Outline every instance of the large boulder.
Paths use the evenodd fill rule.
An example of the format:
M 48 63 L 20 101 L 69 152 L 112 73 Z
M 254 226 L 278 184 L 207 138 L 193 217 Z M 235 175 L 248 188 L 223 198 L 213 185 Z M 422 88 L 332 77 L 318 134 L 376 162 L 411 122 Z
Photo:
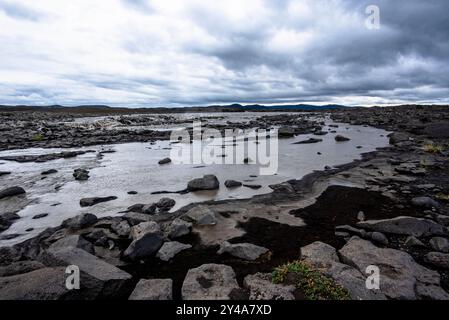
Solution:
M 111 230 L 116 233 L 119 237 L 126 238 L 128 238 L 130 234 L 131 230 L 131 228 L 129 224 L 126 220 L 121 220 L 123 221 L 118 221 L 112 224 L 111 226 Z
M 57 267 L 55 268 L 44 268 L 21 274 L 0 278 L 0 300 L 61 300 L 66 298 L 71 292 L 65 287 L 66 267 Z
M 9 197 L 25 194 L 25 190 L 23 188 L 16 186 L 12 187 L 11 187 L 0 190 L 0 199 L 3 199 Z
M 182 251 L 192 248 L 193 247 L 189 244 L 185 244 L 175 241 L 171 241 L 169 242 L 165 242 L 162 246 L 157 253 L 156 257 L 157 257 L 163 261 L 168 261 L 170 260 L 176 255 Z
M 444 297 L 444 291 L 440 286 L 440 277 L 437 272 L 428 269 L 416 263 L 412 257 L 406 252 L 394 249 L 386 248 L 378 248 L 370 242 L 354 236 L 348 242 L 339 252 L 342 262 L 357 268 L 360 272 L 366 272 L 368 266 L 377 266 L 380 270 L 380 289 L 389 299 L 402 299 L 411 300 L 425 298 L 441 299 L 442 294 Z
M 250 261 L 254 261 L 258 259 L 270 251 L 266 248 L 262 247 L 252 244 L 248 243 L 244 243 L 232 244 L 226 241 L 221 244 L 220 248 L 216 254 L 220 254 L 227 253 L 235 257 L 246 260 Z
M 370 290 L 366 288 L 366 280 L 365 273 L 361 272 L 352 266 L 348 266 L 340 261 L 336 249 L 330 245 L 320 242 L 315 242 L 302 248 L 301 249 L 301 261 L 319 271 L 323 274 L 331 278 L 339 285 L 347 289 L 352 299 L 357 300 L 382 300 L 387 298 L 378 290 Z
M 182 290 L 182 298 L 185 300 L 230 300 L 232 291 L 239 289 L 235 274 L 232 268 L 228 266 L 219 264 L 204 264 L 205 265 L 189 270 L 183 283 Z
M 51 266 L 66 266 L 73 265 L 78 267 L 81 272 L 81 276 L 80 285 L 89 290 L 89 298 L 111 298 L 116 297 L 120 294 L 120 290 L 126 286 L 131 279 L 131 275 L 81 249 L 72 247 L 64 248 L 50 248 L 46 250 L 41 254 L 40 259 L 44 264 Z
M 209 226 L 214 225 L 218 222 L 217 221 L 214 211 L 211 210 L 208 206 L 202 205 L 197 205 L 188 211 L 185 215 L 185 219 L 186 219 L 199 226 Z
M 219 188 L 219 183 L 218 178 L 214 175 L 205 175 L 201 178 L 197 178 L 190 181 L 189 180 L 187 188 L 189 191 L 208 190 L 215 190 Z
M 444 227 L 438 224 L 431 220 L 419 218 L 410 217 L 406 216 L 402 216 L 391 219 L 379 220 L 373 220 L 365 221 L 357 223 L 358 226 L 364 228 L 379 232 L 405 235 L 409 235 L 417 237 L 433 235 L 439 235 L 444 234 Z
M 134 290 L 129 297 L 129 300 L 173 300 L 173 295 L 172 293 L 173 289 L 173 281 L 170 279 L 149 279 L 151 280 L 141 279 L 137 284 Z
M 274 284 L 272 281 L 272 274 L 267 274 L 258 273 L 253 275 L 249 275 L 244 278 L 244 287 L 248 289 L 250 292 L 249 300 L 295 300 L 293 293 L 295 291 L 295 287 L 291 285 Z

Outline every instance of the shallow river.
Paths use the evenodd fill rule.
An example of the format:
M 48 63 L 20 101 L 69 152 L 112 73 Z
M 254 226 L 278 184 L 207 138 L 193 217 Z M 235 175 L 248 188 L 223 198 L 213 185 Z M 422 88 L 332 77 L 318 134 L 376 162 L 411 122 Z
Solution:
M 84 150 L 115 150 L 115 153 L 105 153 L 103 158 L 97 157 L 97 152 L 85 154 L 72 159 L 62 159 L 41 163 L 19 163 L 8 161 L 0 161 L 0 171 L 12 171 L 11 175 L 0 177 L 0 187 L 21 186 L 27 191 L 26 197 L 20 201 L 29 201 L 29 205 L 17 213 L 22 217 L 0 236 L 19 234 L 21 236 L 8 240 L 0 240 L 0 246 L 18 243 L 39 233 L 47 227 L 59 225 L 63 220 L 85 212 L 93 213 L 99 216 L 110 216 L 119 214 L 129 206 L 138 203 L 151 203 L 167 196 L 176 200 L 175 210 L 189 203 L 215 199 L 249 198 L 255 195 L 271 192 L 269 185 L 293 179 L 298 179 L 315 170 L 323 170 L 325 166 L 333 166 L 347 163 L 360 158 L 362 153 L 373 151 L 388 144 L 387 132 L 369 127 L 338 124 L 338 128 L 325 126 L 324 131 L 334 130 L 338 133 L 331 133 L 324 136 L 302 135 L 286 139 L 279 139 L 279 163 L 277 173 L 270 175 L 260 175 L 258 165 L 242 164 L 227 165 L 215 164 L 203 166 L 196 164 L 175 164 L 159 165 L 157 161 L 170 156 L 171 149 L 180 147 L 167 141 L 160 141 L 155 144 L 145 143 L 129 143 L 116 145 L 88 147 Z M 186 188 L 187 182 L 205 174 L 215 174 L 220 182 L 220 189 L 216 192 L 201 192 L 185 194 L 151 195 L 152 192 L 166 190 L 176 191 Z M 117 196 L 116 200 L 85 208 L 80 207 L 79 201 L 82 197 Z M 65 149 L 27 149 L 0 152 L 0 156 L 23 154 L 42 154 L 61 151 Z M 262 185 L 257 190 L 244 187 L 228 190 L 223 184 L 227 179 L 234 179 L 245 183 Z M 88 181 L 75 181 L 72 175 L 75 168 L 85 168 L 90 170 L 90 177 Z M 320 138 L 322 142 L 311 144 L 291 144 L 311 137 Z M 334 138 L 336 134 L 341 134 L 351 139 L 347 142 L 336 142 Z M 41 171 L 55 169 L 59 171 L 42 179 Z M 1 210 L 8 211 L 8 200 L 3 199 L 1 205 Z M 39 219 L 32 219 L 36 214 L 48 213 L 46 217 Z M 127 191 L 137 191 L 138 195 L 129 195 Z M 325 119 L 327 125 L 335 123 Z M 83 148 L 75 148 L 69 150 L 83 150 Z M 231 114 L 237 119 L 239 115 Z

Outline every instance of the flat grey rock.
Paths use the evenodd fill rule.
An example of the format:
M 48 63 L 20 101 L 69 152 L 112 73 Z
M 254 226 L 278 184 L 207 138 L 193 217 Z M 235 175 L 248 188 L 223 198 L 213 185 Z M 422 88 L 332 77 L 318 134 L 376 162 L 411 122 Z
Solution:
M 130 296 L 128 300 L 173 300 L 173 295 L 172 293 L 173 289 L 173 281 L 170 279 L 149 279 L 151 280 L 141 279 L 137 284 L 134 290 Z

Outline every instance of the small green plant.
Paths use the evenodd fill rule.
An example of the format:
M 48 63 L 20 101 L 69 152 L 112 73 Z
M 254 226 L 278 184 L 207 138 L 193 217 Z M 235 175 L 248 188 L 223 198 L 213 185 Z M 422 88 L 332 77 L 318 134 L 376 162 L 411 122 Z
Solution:
M 44 140 L 44 136 L 41 134 L 36 134 L 32 137 L 32 141 L 42 141 Z
M 449 202 L 449 194 L 441 194 L 443 193 L 439 194 L 436 197 L 437 199 L 445 202 Z
M 273 283 L 284 283 L 288 277 L 288 279 L 294 279 L 296 288 L 300 290 L 308 300 L 349 300 L 350 296 L 348 290 L 337 284 L 336 284 L 334 280 L 326 276 L 304 263 L 299 261 L 295 261 L 276 268 L 272 274 L 272 279 Z
M 425 152 L 436 154 L 438 153 L 442 153 L 444 151 L 444 147 L 443 146 L 432 143 L 425 144 L 423 148 Z

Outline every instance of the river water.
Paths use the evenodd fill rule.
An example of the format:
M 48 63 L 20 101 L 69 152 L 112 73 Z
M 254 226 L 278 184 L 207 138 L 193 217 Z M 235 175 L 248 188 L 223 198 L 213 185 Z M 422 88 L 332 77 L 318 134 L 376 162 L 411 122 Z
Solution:
M 271 192 L 269 185 L 300 178 L 316 170 L 323 170 L 325 166 L 334 166 L 344 164 L 360 158 L 362 153 L 373 151 L 388 144 L 387 131 L 370 127 L 339 124 L 337 128 L 328 125 L 336 125 L 328 118 L 322 118 L 326 123 L 322 130 L 337 132 L 317 137 L 309 134 L 278 140 L 278 169 L 275 174 L 261 175 L 257 164 L 213 164 L 209 165 L 191 164 L 175 164 L 159 165 L 158 161 L 169 156 L 173 149 L 180 147 L 165 140 L 154 143 L 130 143 L 82 148 L 64 149 L 30 149 L 1 151 L 0 156 L 6 156 L 22 154 L 43 154 L 68 150 L 97 150 L 71 159 L 60 159 L 43 163 L 20 163 L 9 161 L 0 161 L 0 171 L 11 171 L 10 175 L 0 177 L 1 187 L 22 186 L 27 192 L 26 196 L 19 199 L 30 203 L 17 214 L 22 217 L 0 236 L 17 234 L 20 236 L 7 240 L 0 240 L 0 246 L 15 244 L 36 235 L 46 228 L 59 225 L 63 220 L 85 212 L 93 213 L 100 217 L 118 215 L 129 206 L 138 203 L 151 203 L 168 196 L 176 201 L 175 210 L 190 203 L 211 200 L 250 198 L 255 195 Z M 200 192 L 184 194 L 155 195 L 150 193 L 165 190 L 183 190 L 189 180 L 200 177 L 206 174 L 215 174 L 220 182 L 220 189 L 213 192 Z M 209 123 L 222 123 L 226 121 L 240 121 L 253 119 L 261 115 L 252 113 L 238 114 L 231 113 L 220 116 L 207 114 L 200 116 L 211 117 Z M 117 196 L 117 200 L 98 204 L 92 207 L 82 208 L 78 203 L 82 197 Z M 224 186 L 224 180 L 233 179 L 246 183 L 262 185 L 259 190 L 244 187 L 229 189 Z M 85 168 L 91 171 L 89 181 L 75 181 L 72 175 L 76 168 Z M 312 137 L 321 138 L 322 142 L 311 144 L 292 144 Z M 4 212 L 8 210 L 11 199 L 2 199 L 0 203 L 0 209 Z M 54 168 L 59 171 L 43 179 L 40 172 Z M 336 134 L 342 134 L 352 140 L 338 143 L 334 138 Z M 105 153 L 102 158 L 97 157 L 97 151 L 114 149 L 115 153 Z M 49 215 L 40 219 L 33 219 L 33 216 L 45 213 Z M 187 126 L 190 115 L 183 114 Z M 138 195 L 129 195 L 128 191 L 137 191 Z M 176 124 L 176 128 L 184 127 Z

